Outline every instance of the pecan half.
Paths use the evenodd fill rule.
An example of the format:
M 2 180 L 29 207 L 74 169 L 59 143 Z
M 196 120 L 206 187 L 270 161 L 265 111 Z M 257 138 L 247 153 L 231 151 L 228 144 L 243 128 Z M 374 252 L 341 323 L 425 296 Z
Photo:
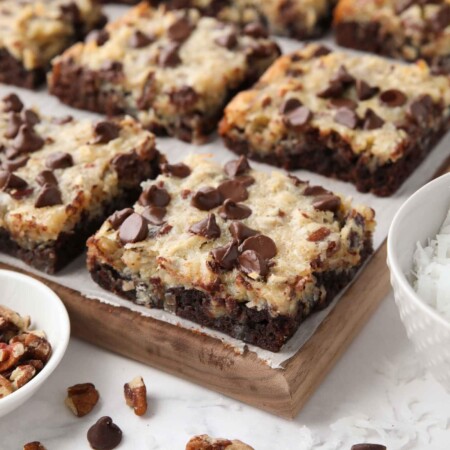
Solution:
M 84 383 L 82 384 L 77 384 L 68 388 L 67 391 L 67 396 L 65 400 L 66 406 L 72 411 L 74 415 L 78 417 L 82 417 L 90 413 L 97 403 L 99 399 L 99 394 L 95 387 L 93 383 Z
M 145 384 L 141 376 L 137 376 L 132 380 L 124 385 L 124 394 L 127 405 L 131 407 L 136 415 L 141 416 L 145 414 L 147 410 L 147 393 Z

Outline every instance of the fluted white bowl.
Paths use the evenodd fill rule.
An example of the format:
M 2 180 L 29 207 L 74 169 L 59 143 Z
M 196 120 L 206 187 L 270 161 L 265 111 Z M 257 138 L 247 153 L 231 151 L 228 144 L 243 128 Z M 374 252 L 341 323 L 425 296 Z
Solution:
M 31 316 L 31 328 L 45 331 L 47 338 L 52 346 L 52 354 L 49 360 L 42 370 L 31 380 L 18 390 L 0 400 L 0 417 L 9 413 L 27 401 L 40 387 L 57 367 L 66 351 L 70 336 L 70 324 L 67 312 L 62 302 L 56 294 L 42 283 L 30 277 L 12 271 L 0 270 L 0 303 L 24 316 Z
M 413 343 L 422 363 L 450 393 L 450 322 L 443 317 L 417 295 L 412 286 L 413 255 L 415 251 L 417 242 L 427 245 L 427 240 L 436 236 L 446 216 L 450 206 L 450 174 L 446 174 L 434 180 L 426 185 L 409 198 L 399 210 L 393 220 L 388 235 L 388 263 L 397 307 L 409 338 Z

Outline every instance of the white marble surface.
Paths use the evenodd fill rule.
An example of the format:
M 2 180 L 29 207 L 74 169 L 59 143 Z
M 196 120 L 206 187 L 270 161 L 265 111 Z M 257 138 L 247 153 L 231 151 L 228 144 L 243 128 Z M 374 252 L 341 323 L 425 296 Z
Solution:
M 366 441 L 385 443 L 390 450 L 408 449 L 445 450 L 450 448 L 450 395 L 429 375 L 420 370 L 397 314 L 392 296 L 389 296 L 295 420 L 289 421 L 273 416 L 156 370 L 123 358 L 73 339 L 60 366 L 35 397 L 10 415 L 0 419 L 0 450 L 18 450 L 26 442 L 39 439 L 50 450 L 80 450 L 89 447 L 86 438 L 86 430 L 102 415 L 110 415 L 123 431 L 124 438 L 118 449 L 155 450 L 182 450 L 191 435 L 206 433 L 216 436 L 238 438 L 254 446 L 256 450 L 325 450 L 350 449 L 351 444 Z M 81 419 L 75 418 L 64 405 L 65 389 L 72 384 L 88 381 L 95 383 L 101 395 L 101 400 L 91 414 Z M 149 411 L 145 417 L 138 419 L 126 405 L 122 397 L 123 384 L 137 374 L 144 376 L 149 392 Z M 369 431 L 378 427 L 379 432 Z

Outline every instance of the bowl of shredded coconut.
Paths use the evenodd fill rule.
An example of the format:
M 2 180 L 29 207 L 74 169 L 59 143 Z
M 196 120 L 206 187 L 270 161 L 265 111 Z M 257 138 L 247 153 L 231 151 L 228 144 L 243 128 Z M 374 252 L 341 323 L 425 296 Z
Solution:
M 422 362 L 450 392 L 450 173 L 434 180 L 419 190 L 407 200 L 394 217 L 388 236 L 388 263 L 391 273 L 391 281 L 394 291 L 396 303 L 409 338 L 412 340 Z

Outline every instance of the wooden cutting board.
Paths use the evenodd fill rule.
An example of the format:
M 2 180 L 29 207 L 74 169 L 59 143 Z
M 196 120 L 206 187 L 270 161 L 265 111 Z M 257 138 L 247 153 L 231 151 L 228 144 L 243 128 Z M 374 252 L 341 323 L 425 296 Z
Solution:
M 141 315 L 126 308 L 111 306 L 92 299 L 87 299 L 77 292 L 35 276 L 55 291 L 64 302 L 70 315 L 73 335 L 101 347 L 163 370 L 274 414 L 293 419 L 355 337 L 390 290 L 389 275 L 386 263 L 386 242 L 370 260 L 363 271 L 307 343 L 285 364 L 283 369 L 274 369 L 259 360 L 254 353 L 248 351 L 243 354 L 237 354 L 230 347 L 211 337 Z M 450 161 L 436 175 L 450 171 Z M 0 263 L 0 268 L 16 269 Z

